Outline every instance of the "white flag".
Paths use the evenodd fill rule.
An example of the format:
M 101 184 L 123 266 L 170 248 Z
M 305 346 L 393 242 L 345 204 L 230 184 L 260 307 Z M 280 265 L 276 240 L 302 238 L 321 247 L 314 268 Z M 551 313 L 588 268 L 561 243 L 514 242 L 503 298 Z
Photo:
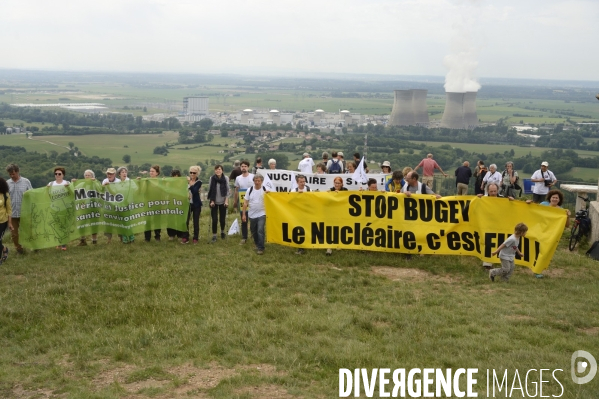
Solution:
M 239 228 L 238 219 L 236 218 L 232 224 L 228 232 L 228 235 L 232 235 L 240 233 L 239 232 Z
M 272 192 L 276 191 L 275 185 L 274 184 L 271 180 L 266 171 L 262 172 L 264 173 L 260 173 L 264 178 L 263 182 L 263 186 L 265 187 L 267 191 L 271 191 Z
M 365 161 L 364 156 L 361 161 L 352 176 L 353 181 L 357 184 L 367 184 L 368 180 L 368 178 L 365 171 L 364 165 Z
M 290 192 L 292 192 L 298 187 L 295 174 L 292 170 L 291 173 L 291 183 Z

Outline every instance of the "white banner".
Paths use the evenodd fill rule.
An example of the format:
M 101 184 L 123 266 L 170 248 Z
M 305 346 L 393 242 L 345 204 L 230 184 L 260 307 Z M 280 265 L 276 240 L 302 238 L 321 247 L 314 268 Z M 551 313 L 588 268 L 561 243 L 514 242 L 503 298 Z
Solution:
M 367 185 L 358 183 L 354 181 L 351 174 L 304 174 L 306 177 L 306 185 L 313 191 L 329 191 L 334 185 L 334 181 L 335 177 L 341 177 L 343 180 L 343 186 L 349 190 L 367 189 Z M 300 173 L 294 171 L 274 169 L 276 170 L 264 169 L 260 169 L 256 172 L 262 175 L 267 175 L 271 182 L 277 192 L 290 192 L 292 185 L 292 176 L 296 176 Z M 385 191 L 385 183 L 391 178 L 391 174 L 366 174 L 366 178 L 374 178 L 377 182 L 377 191 Z

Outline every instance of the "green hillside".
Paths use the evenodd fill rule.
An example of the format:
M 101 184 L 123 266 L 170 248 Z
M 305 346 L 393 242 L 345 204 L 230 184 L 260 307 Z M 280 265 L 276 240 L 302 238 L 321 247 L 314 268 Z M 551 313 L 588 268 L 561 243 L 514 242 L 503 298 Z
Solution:
M 140 236 L 133 245 L 109 244 L 102 236 L 98 245 L 79 247 L 71 243 L 66 251 L 47 249 L 17 257 L 10 242 L 11 255 L 0 268 L 0 397 L 21 398 L 45 397 L 68 398 L 338 398 L 339 368 L 479 368 L 477 391 L 486 392 L 486 369 L 520 371 L 523 380 L 527 369 L 563 369 L 556 374 L 564 389 L 563 398 L 597 398 L 599 378 L 586 385 L 574 385 L 570 378 L 570 355 L 579 348 L 599 355 L 599 284 L 597 263 L 579 254 L 571 254 L 561 245 L 543 279 L 535 279 L 528 269 L 518 268 L 510 283 L 491 283 L 478 260 L 468 257 L 415 256 L 411 261 L 400 255 L 337 250 L 330 258 L 321 250 L 308 251 L 304 256 L 295 255 L 293 249 L 269 244 L 263 257 L 255 254 L 250 243 L 241 247 L 237 236 L 208 246 L 206 211 L 201 223 L 201 244 L 184 246 L 175 241 L 144 243 Z M 543 395 L 560 395 L 560 386 L 549 376 L 544 375 Z

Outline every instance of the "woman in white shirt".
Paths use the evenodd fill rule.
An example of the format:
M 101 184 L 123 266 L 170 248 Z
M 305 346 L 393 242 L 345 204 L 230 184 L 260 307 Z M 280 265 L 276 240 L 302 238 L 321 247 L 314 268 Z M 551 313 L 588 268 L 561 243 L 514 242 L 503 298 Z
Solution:
M 501 187 L 502 176 L 501 173 L 497 172 L 497 168 L 496 164 L 491 164 L 488 171 L 483 179 L 483 182 L 481 186 L 481 190 L 485 189 L 484 190 L 486 195 L 487 194 L 487 190 L 486 186 L 491 183 L 495 183 L 499 187 Z

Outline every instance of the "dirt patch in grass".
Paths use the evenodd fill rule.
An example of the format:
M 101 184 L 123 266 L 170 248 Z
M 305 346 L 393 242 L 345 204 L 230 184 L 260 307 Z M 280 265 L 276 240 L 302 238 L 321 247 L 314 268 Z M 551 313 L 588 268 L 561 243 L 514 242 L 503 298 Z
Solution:
M 455 277 L 444 275 L 442 276 L 433 274 L 419 269 L 407 268 L 401 268 L 386 266 L 372 266 L 371 270 L 373 274 L 385 277 L 393 281 L 409 281 L 426 282 L 424 281 L 445 282 L 450 283 L 456 281 Z
M 554 278 L 562 278 L 567 277 L 564 275 L 565 271 L 564 269 L 552 268 L 550 268 L 545 270 L 541 273 L 549 277 Z
M 116 382 L 125 389 L 129 394 L 134 395 L 145 390 L 163 390 L 164 394 L 155 395 L 156 398 L 166 397 L 170 398 L 175 397 L 207 398 L 206 391 L 217 386 L 221 381 L 238 375 L 242 372 L 255 373 L 266 376 L 285 376 L 284 372 L 276 370 L 275 366 L 268 364 L 239 365 L 233 368 L 226 368 L 214 362 L 204 367 L 199 367 L 189 363 L 165 369 L 165 378 L 148 378 L 137 382 L 126 383 L 128 377 L 140 368 L 131 364 L 104 370 L 92 381 L 92 385 L 98 390 L 106 387 Z M 267 395 L 265 397 L 280 397 Z M 100 364 L 107 365 L 105 361 Z
M 274 399 L 295 399 L 296 397 L 289 394 L 285 388 L 272 384 L 263 385 L 250 387 L 245 387 L 234 392 L 238 395 L 250 395 L 251 398 L 261 399 L 265 398 Z
M 17 386 L 12 390 L 12 394 L 10 397 L 17 399 L 35 399 L 56 398 L 60 398 L 65 396 L 59 396 L 53 395 L 52 390 L 47 389 L 43 389 L 29 390 L 25 389 L 21 386 Z
M 592 328 L 578 329 L 578 330 L 589 335 L 598 335 L 599 333 L 599 327 L 590 327 Z

